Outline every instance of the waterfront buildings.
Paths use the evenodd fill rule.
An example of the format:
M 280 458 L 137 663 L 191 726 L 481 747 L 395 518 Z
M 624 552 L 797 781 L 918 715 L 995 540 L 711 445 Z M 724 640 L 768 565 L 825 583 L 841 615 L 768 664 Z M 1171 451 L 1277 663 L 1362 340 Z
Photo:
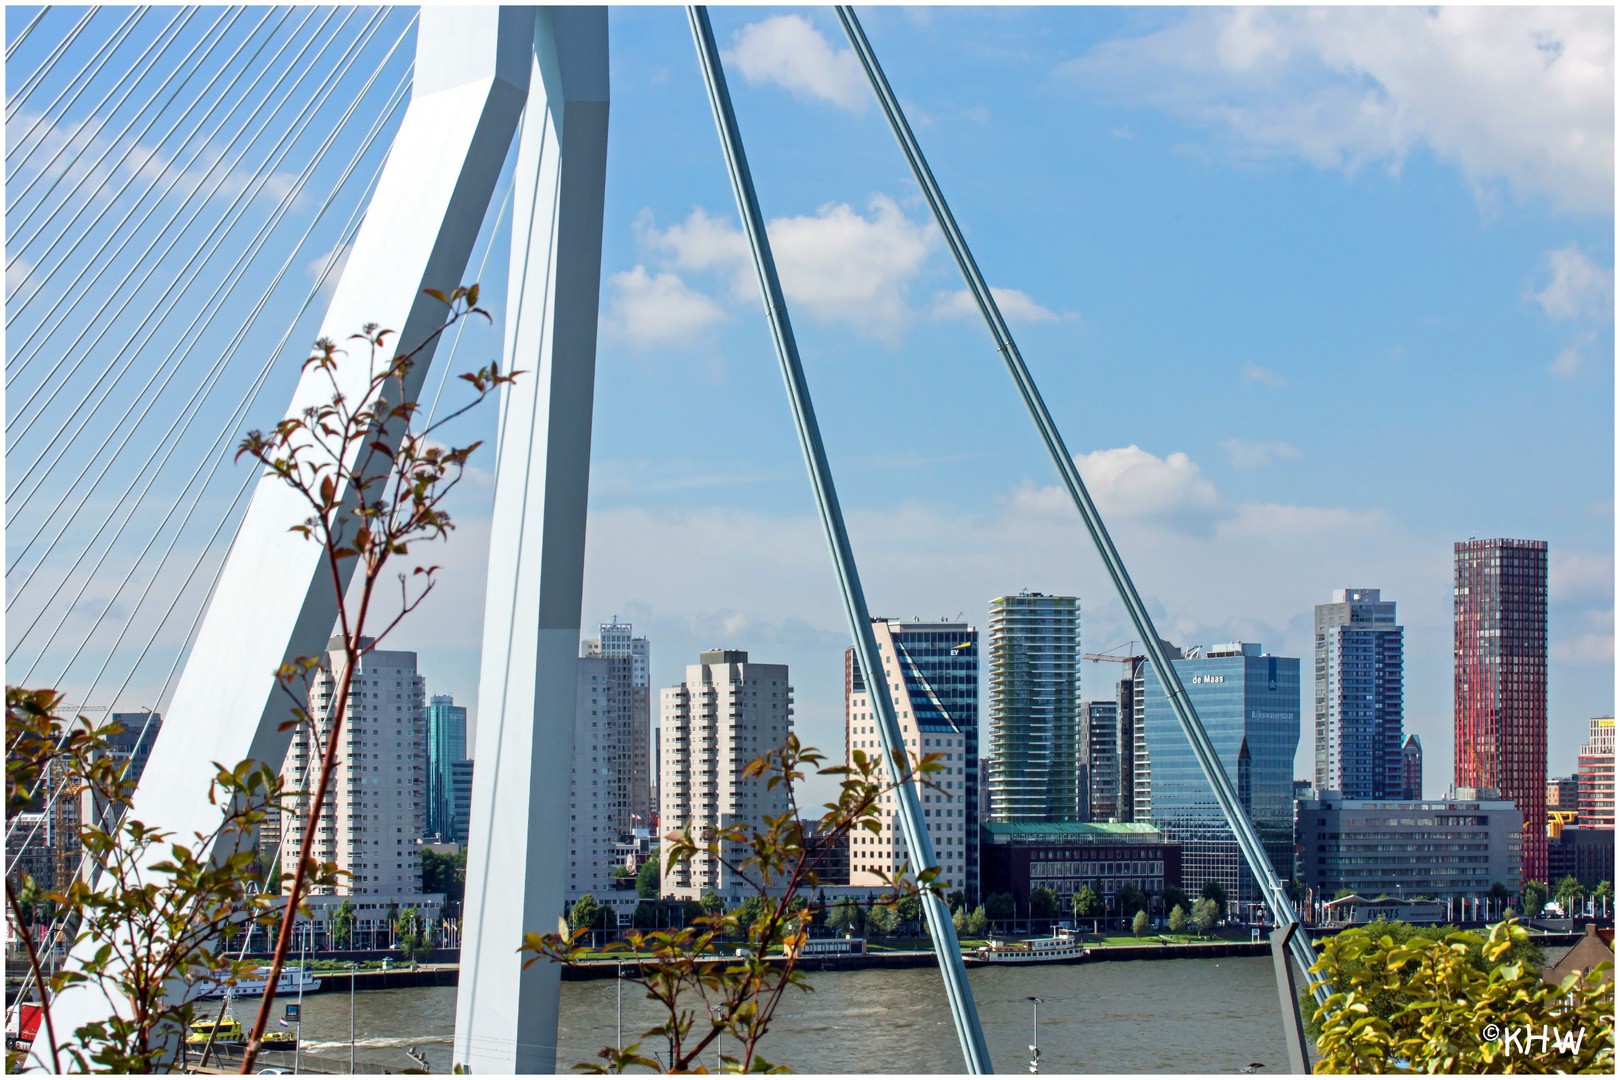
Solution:
M 1088 822 L 1123 821 L 1120 805 L 1122 763 L 1119 751 L 1120 740 L 1119 701 L 1085 702 L 1080 754 L 1081 760 L 1081 788 L 1085 812 L 1080 817 Z
M 1423 751 L 1419 737 L 1415 733 L 1407 736 L 1401 751 L 1402 777 L 1401 798 L 1411 800 L 1421 800 L 1423 788 Z
M 1259 644 L 1234 642 L 1180 650 L 1180 659 L 1171 659 L 1278 876 L 1286 881 L 1294 865 L 1293 762 L 1300 735 L 1300 660 L 1264 654 Z M 1197 892 L 1211 879 L 1220 883 L 1233 901 L 1261 900 L 1240 854 L 1236 840 L 1150 665 L 1142 666 L 1136 696 L 1142 712 L 1142 737 L 1136 756 L 1135 814 L 1138 823 L 1151 823 L 1182 850 L 1181 872 L 1189 891 Z
M 872 694 L 886 692 L 893 704 L 908 755 L 939 754 L 942 771 L 930 778 L 939 791 L 920 785 L 917 792 L 943 886 L 977 895 L 979 886 L 978 632 L 965 622 L 872 619 L 872 628 L 883 664 L 884 687 L 867 688 L 852 648 L 845 651 L 846 762 L 859 750 L 869 756 L 882 754 Z M 882 886 L 880 871 L 893 875 L 908 861 L 913 875 L 922 868 L 911 858 L 898 823 L 898 805 L 891 793 L 883 801 L 884 828 L 877 836 L 860 829 L 849 839 L 849 883 L 853 886 Z
M 1516 805 L 1523 818 L 1523 869 L 1526 879 L 1546 881 L 1547 869 L 1545 786 L 1547 774 L 1547 544 L 1543 541 L 1488 539 L 1455 543 L 1455 785 L 1460 788 L 1495 788 Z
M 1301 882 L 1321 898 L 1331 898 L 1344 889 L 1369 897 L 1457 899 L 1484 898 L 1497 881 L 1516 894 L 1519 890 L 1523 822 L 1516 805 L 1493 792 L 1462 789 L 1443 801 L 1346 800 L 1334 792 L 1321 792 L 1319 799 L 1300 802 L 1298 821 Z
M 1614 882 L 1615 854 L 1615 832 L 1613 828 L 1590 828 L 1582 826 L 1564 826 L 1556 837 L 1549 837 L 1549 882 L 1555 886 L 1564 876 L 1573 876 L 1583 883 L 1589 891 L 1602 881 Z
M 465 844 L 470 833 L 471 790 L 474 771 L 474 759 L 466 759 L 459 761 L 451 761 L 450 768 L 453 813 L 452 818 L 452 826 L 459 843 Z
M 647 637 L 634 637 L 632 624 L 618 622 L 616 615 L 611 622 L 600 624 L 600 638 L 584 641 L 581 655 L 610 659 L 609 680 L 619 714 L 615 720 L 620 738 L 615 754 L 622 769 L 623 790 L 619 799 L 624 805 L 619 826 L 622 832 L 650 827 L 657 758 L 651 743 L 650 646 Z
M 565 900 L 569 904 L 588 893 L 603 902 L 612 883 L 611 871 L 618 862 L 614 849 L 621 836 L 629 834 L 629 756 L 627 743 L 632 736 L 627 698 L 621 677 L 623 662 L 601 656 L 583 656 L 576 661 L 576 701 L 571 778 L 569 832 L 570 840 L 569 863 Z
M 1182 886 L 1181 850 L 1150 825 L 1134 823 L 987 823 L 983 827 L 984 894 L 1010 893 L 1020 914 L 1027 913 L 1031 889 L 1048 888 L 1058 895 L 1058 916 L 1069 918 L 1073 894 L 1088 885 L 1101 892 L 1112 908 L 1113 896 L 1128 883 L 1158 902 L 1165 888 Z
M 1082 818 L 1083 802 L 1079 787 L 1081 703 L 1079 670 L 1081 621 L 1078 598 L 1025 592 L 992 600 L 990 618 L 990 784 L 991 820 L 1002 823 L 1073 822 Z
M 788 805 L 780 785 L 770 789 L 764 779 L 747 779 L 742 773 L 749 762 L 784 743 L 793 723 L 793 692 L 786 665 L 751 663 L 747 652 L 739 650 L 702 651 L 697 664 L 688 666 L 684 682 L 660 692 L 661 828 L 668 834 L 690 826 L 695 837 L 703 839 L 732 824 L 761 825 L 765 816 L 785 813 Z M 709 855 L 697 855 L 690 862 L 663 869 L 661 895 L 695 900 L 712 889 L 731 907 L 756 893 L 749 884 Z M 735 865 L 748 856 L 747 847 L 728 848 L 724 855 Z
M 325 892 L 351 896 L 414 895 L 421 892 L 421 863 L 416 844 L 425 831 L 428 795 L 425 701 L 425 680 L 418 672 L 415 652 L 374 650 L 362 656 L 351 687 L 332 788 L 328 791 L 313 853 L 318 861 L 330 861 L 349 874 Z M 345 661 L 342 638 L 331 639 L 326 660 L 312 679 L 308 708 L 323 745 L 332 736 L 336 717 L 337 678 Z M 321 759 L 313 750 L 308 725 L 296 728 L 282 770 L 290 788 L 306 791 L 319 780 Z M 307 795 L 283 824 L 282 866 L 295 867 L 310 802 Z
M 1550 777 L 1547 782 L 1546 803 L 1549 815 L 1556 811 L 1567 813 L 1577 813 L 1579 804 L 1579 773 L 1564 777 Z
M 1588 741 L 1580 750 L 1578 758 L 1578 801 L 1580 826 L 1613 829 L 1615 824 L 1615 717 L 1598 717 L 1590 720 Z
M 848 833 L 836 836 L 820 832 L 820 818 L 800 818 L 800 824 L 805 848 L 808 854 L 808 871 L 816 874 L 818 886 L 847 886 L 850 882 L 850 857 L 851 839 Z
M 1396 623 L 1396 604 L 1382 599 L 1378 589 L 1334 589 L 1331 603 L 1315 605 L 1315 665 L 1314 688 L 1315 782 L 1317 790 L 1338 790 L 1351 798 L 1372 799 L 1399 798 L 1404 795 L 1403 746 L 1403 628 Z
M 427 728 L 428 801 L 425 833 L 446 842 L 466 844 L 466 834 L 457 830 L 453 771 L 453 763 L 467 759 L 467 711 L 465 707 L 455 705 L 452 695 L 434 695 L 426 712 Z

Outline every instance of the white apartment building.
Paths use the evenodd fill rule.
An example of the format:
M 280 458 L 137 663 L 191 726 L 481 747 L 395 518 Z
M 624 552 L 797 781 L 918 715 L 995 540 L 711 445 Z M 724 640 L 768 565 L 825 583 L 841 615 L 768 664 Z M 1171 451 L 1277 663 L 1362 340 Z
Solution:
M 788 805 L 781 786 L 768 790 L 765 780 L 745 780 L 741 774 L 749 762 L 784 743 L 794 721 L 787 665 L 750 663 L 744 650 L 702 651 L 699 664 L 688 666 L 685 682 L 660 692 L 661 832 L 668 835 L 690 825 L 698 839 L 737 822 L 760 827 L 765 816 L 785 813 Z M 730 907 L 748 898 L 754 890 L 711 857 L 700 855 L 683 865 L 663 871 L 661 894 L 696 900 L 712 888 Z M 749 855 L 747 846 L 727 851 L 727 857 L 738 864 Z
M 972 625 L 950 622 L 907 622 L 874 618 L 871 623 L 884 667 L 884 686 L 894 706 L 908 758 L 915 760 L 926 754 L 939 754 L 942 771 L 929 778 L 938 789 L 916 784 L 926 827 L 940 873 L 939 883 L 948 889 L 977 890 L 979 882 L 979 830 L 983 764 L 978 758 L 978 632 Z M 880 872 L 895 876 L 907 863 L 912 879 L 923 867 L 910 854 L 899 825 L 897 800 L 892 792 L 882 797 L 882 831 L 876 835 L 860 828 L 849 835 L 850 887 L 884 887 Z M 852 648 L 846 651 L 846 763 L 852 764 L 855 752 L 883 758 L 873 701 Z M 878 774 L 887 782 L 887 769 Z
M 576 708 L 570 800 L 570 845 L 566 900 L 569 905 L 587 893 L 603 903 L 613 900 L 610 872 L 616 861 L 614 847 L 625 829 L 619 824 L 629 816 L 626 808 L 628 763 L 623 752 L 628 728 L 627 703 L 618 699 L 627 689 L 616 685 L 613 659 L 590 655 L 577 660 Z M 634 891 L 621 898 L 633 907 Z
M 609 658 L 610 696 L 614 713 L 609 730 L 614 735 L 612 751 L 617 791 L 612 809 L 619 811 L 614 823 L 622 834 L 650 827 L 654 782 L 650 734 L 650 652 L 648 639 L 634 637 L 632 625 L 615 620 L 600 625 L 600 638 L 582 641 L 581 656 Z
M 421 894 L 421 865 L 417 842 L 424 833 L 427 800 L 425 680 L 418 672 L 415 652 L 376 650 L 363 656 L 351 689 L 347 718 L 342 726 L 338 754 L 313 854 L 318 861 L 331 861 L 348 874 L 337 887 L 320 892 L 369 897 Z M 324 746 L 332 733 L 336 705 L 337 677 L 345 662 L 341 639 L 329 641 L 327 663 L 314 673 L 308 708 Z M 318 781 L 321 763 L 307 725 L 297 728 L 282 769 L 290 787 L 307 791 Z M 282 865 L 288 870 L 296 864 L 307 810 L 292 815 L 283 830 Z

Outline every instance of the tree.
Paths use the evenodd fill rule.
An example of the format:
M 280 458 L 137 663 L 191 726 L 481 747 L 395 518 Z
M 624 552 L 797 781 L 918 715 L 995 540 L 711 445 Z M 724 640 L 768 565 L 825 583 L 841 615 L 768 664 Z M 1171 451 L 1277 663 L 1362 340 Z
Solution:
M 1522 890 L 1523 908 L 1527 917 L 1534 918 L 1541 915 L 1546 904 L 1548 896 L 1548 890 L 1545 884 L 1532 879 L 1525 882 Z
M 408 962 L 415 963 L 430 960 L 435 949 L 430 928 L 414 907 L 410 906 L 403 909 L 394 921 L 396 946 Z
M 1285 886 L 1287 897 L 1291 903 L 1296 904 L 1300 902 L 1304 891 L 1300 882 L 1291 874 Z
M 988 928 L 988 918 L 982 905 L 974 909 L 967 919 L 967 932 L 969 937 L 973 939 L 982 939 L 986 936 Z
M 1601 915 L 1607 916 L 1613 899 L 1613 884 L 1607 880 L 1601 880 L 1593 891 L 1593 898 L 1602 905 Z
M 947 903 L 953 914 L 963 909 L 965 905 L 965 895 L 962 890 L 958 889 L 950 892 L 947 897 Z
M 1115 894 L 1116 909 L 1121 917 L 1131 917 L 1134 913 L 1147 910 L 1149 903 L 1149 899 L 1142 891 L 1131 884 L 1126 883 Z
M 1487 895 L 1489 902 L 1489 909 L 1493 909 L 1498 912 L 1502 911 L 1511 898 L 1511 892 L 1500 880 L 1492 883 Z
M 983 906 L 988 919 L 992 921 L 1005 921 L 1015 918 L 1015 911 L 1013 898 L 1010 893 L 997 893 L 988 896 Z
M 1188 921 L 1186 911 L 1178 904 L 1171 911 L 1169 918 L 1169 928 L 1173 934 L 1184 934 Z
M 1050 919 L 1056 916 L 1058 909 L 1058 898 L 1053 890 L 1044 887 L 1032 890 L 1029 903 L 1029 914 L 1032 919 Z
M 651 899 L 660 896 L 661 879 L 658 849 L 654 848 L 651 857 L 641 866 L 636 876 L 636 885 L 638 896 L 644 899 Z
M 767 906 L 763 898 L 757 895 L 746 898 L 734 913 L 737 921 L 737 930 L 731 935 L 734 940 L 748 940 L 748 935 L 756 922 L 765 914 Z
M 595 930 L 601 920 L 601 907 L 592 894 L 586 893 L 578 898 L 569 914 L 568 920 L 570 928 L 574 930 Z
M 923 916 L 921 901 L 919 897 L 912 895 L 901 898 L 896 905 L 896 910 L 900 923 L 921 923 Z
M 453 854 L 441 854 L 425 848 L 422 852 L 423 866 L 423 891 L 427 893 L 442 893 L 448 903 L 460 903 L 464 898 L 465 889 L 466 851 L 465 847 Z
M 1149 929 L 1150 921 L 1147 911 L 1138 909 L 1132 921 L 1132 930 L 1134 935 L 1139 938 Z
M 1223 917 L 1227 910 L 1228 896 L 1223 886 L 1217 881 L 1212 879 L 1206 882 L 1201 893 L 1202 898 L 1213 901 L 1217 909 L 1218 917 Z
M 346 896 L 333 914 L 331 921 L 331 938 L 334 949 L 347 949 L 351 947 L 356 919 L 355 909 L 350 899 Z
M 1563 908 L 1566 916 L 1573 916 L 1579 908 L 1585 895 L 1585 888 L 1579 880 L 1572 875 L 1565 875 L 1555 886 L 1555 898 Z
M 709 917 L 710 913 L 698 900 L 686 899 L 682 905 L 682 924 L 689 927 L 699 925 L 699 920 Z
M 959 940 L 967 937 L 968 913 L 964 907 L 958 906 L 952 914 L 952 923 Z
M 703 893 L 699 901 L 705 913 L 712 916 L 720 914 L 724 908 L 724 903 L 717 893 L 711 888 Z
M 1091 885 L 1085 885 L 1074 896 L 1071 902 L 1073 912 L 1077 918 L 1094 918 L 1101 917 L 1104 913 L 1104 900 L 1100 893 Z
M 1327 941 L 1312 972 L 1333 993 L 1313 1014 L 1313 1025 L 1320 1027 L 1318 1071 L 1333 1074 L 1385 1072 L 1398 1060 L 1402 1072 L 1475 1074 L 1513 1071 L 1614 1072 L 1614 1002 L 1612 985 L 1574 972 L 1560 985 L 1545 984 L 1538 969 L 1511 959 L 1516 942 L 1529 936 L 1515 920 L 1504 920 L 1491 928 L 1488 938 L 1458 931 L 1439 941 L 1418 935 L 1399 945 L 1389 935 L 1375 936 L 1374 927 L 1348 930 Z M 1515 1054 L 1511 1043 L 1499 1035 L 1505 1026 L 1539 1033 L 1584 1033 L 1578 1045 Z M 1468 958 L 1478 947 L 1487 971 Z
M 1217 906 L 1213 900 L 1205 898 L 1195 902 L 1191 920 L 1195 930 L 1202 937 L 1208 935 L 1218 920 Z
M 859 907 L 850 899 L 846 897 L 839 900 L 828 913 L 826 921 L 828 926 L 838 932 L 853 934 L 859 931 L 863 923 L 862 913 Z
M 885 904 L 874 904 L 866 915 L 866 926 L 868 931 L 872 936 L 880 938 L 886 937 L 892 934 L 899 924 L 901 918 L 895 908 Z
M 1166 886 L 1161 895 L 1162 903 L 1165 910 L 1169 911 L 1178 906 L 1185 912 L 1191 909 L 1192 903 L 1186 891 L 1178 886 Z
M 655 929 L 660 923 L 658 905 L 644 901 L 637 904 L 632 915 L 632 929 Z

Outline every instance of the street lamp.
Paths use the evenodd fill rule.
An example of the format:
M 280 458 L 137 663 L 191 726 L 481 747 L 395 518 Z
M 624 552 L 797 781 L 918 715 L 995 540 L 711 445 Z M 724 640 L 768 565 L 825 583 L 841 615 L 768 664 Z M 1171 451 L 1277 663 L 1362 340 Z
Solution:
M 1038 1013 L 1039 1005 L 1044 1002 L 1042 998 L 1031 996 L 1026 999 L 1032 1002 L 1032 1042 L 1029 1046 L 1030 1055 L 1029 1072 L 1034 1075 L 1039 1073 L 1038 1022 Z
M 351 1034 L 350 1057 L 350 1075 L 354 1074 L 355 1068 L 355 985 L 357 977 L 357 964 L 354 960 L 349 962 L 351 978 Z

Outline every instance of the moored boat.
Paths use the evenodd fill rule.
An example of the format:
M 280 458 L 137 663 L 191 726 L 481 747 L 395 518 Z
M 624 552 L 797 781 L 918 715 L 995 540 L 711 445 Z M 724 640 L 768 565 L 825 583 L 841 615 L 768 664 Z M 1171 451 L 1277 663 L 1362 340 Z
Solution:
M 220 999 L 228 992 L 234 997 L 244 998 L 262 996 L 268 979 L 268 968 L 259 968 L 254 973 L 238 977 L 234 987 L 225 985 L 226 973 L 215 972 L 213 978 L 199 981 L 198 997 Z M 297 994 L 301 992 L 313 992 L 319 989 L 322 980 L 313 977 L 304 967 L 289 967 L 283 969 L 275 992 L 277 996 Z
M 209 1044 L 212 1033 L 212 1047 L 226 1052 L 244 1049 L 247 1041 L 247 1031 L 237 1019 L 227 1015 L 217 1022 L 214 1017 L 206 1017 L 194 1021 L 187 1033 L 186 1042 L 189 1049 L 200 1050 Z M 266 1050 L 291 1051 L 297 1048 L 297 1035 L 287 1032 L 274 1031 L 265 1033 L 262 1040 L 262 1048 Z
M 1072 930 L 1060 929 L 1051 937 L 1012 942 L 994 940 L 968 954 L 969 958 L 988 963 L 1030 963 L 1076 961 L 1085 959 L 1087 951 Z

